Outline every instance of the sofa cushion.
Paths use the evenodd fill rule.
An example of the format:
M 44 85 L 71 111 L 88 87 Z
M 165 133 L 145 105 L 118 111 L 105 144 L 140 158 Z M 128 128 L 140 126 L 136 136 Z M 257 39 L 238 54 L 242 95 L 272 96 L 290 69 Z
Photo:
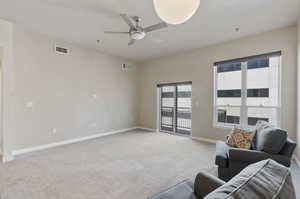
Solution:
M 256 146 L 257 150 L 267 152 L 265 153 L 274 154 L 278 154 L 281 150 L 285 144 L 287 140 L 287 132 L 283 130 L 279 129 L 271 128 L 273 127 L 269 127 L 261 130 L 259 134 L 258 132 L 257 139 L 257 144 Z
M 223 141 L 217 141 L 216 144 L 216 155 L 215 164 L 219 166 L 220 167 L 228 167 L 228 153 L 230 146 L 229 146 Z
M 230 135 L 228 136 L 227 140 L 227 144 L 229 144 L 231 146 L 245 149 L 249 149 L 251 148 L 251 144 L 256 132 L 255 131 L 243 130 L 238 128 L 234 128 L 234 129 Z
M 287 167 L 285 167 L 270 159 L 259 162 L 248 166 L 242 171 L 228 182 L 205 197 L 205 199 L 242 199 L 264 198 L 283 199 L 295 199 L 295 191 L 292 182 L 290 171 Z

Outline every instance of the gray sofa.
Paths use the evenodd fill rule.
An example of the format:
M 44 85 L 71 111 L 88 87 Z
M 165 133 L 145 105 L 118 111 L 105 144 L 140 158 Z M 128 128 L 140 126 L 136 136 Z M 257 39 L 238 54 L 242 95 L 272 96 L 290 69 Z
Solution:
M 281 164 L 287 167 L 290 167 L 292 156 L 297 143 L 287 138 L 287 133 L 280 129 L 275 128 L 267 122 L 263 121 L 259 121 L 255 127 L 256 133 L 255 139 L 253 141 L 251 150 L 242 149 L 229 146 L 223 141 L 218 141 L 216 144 L 216 156 L 215 163 L 218 167 L 218 175 L 222 180 L 227 181 L 236 175 L 247 166 L 254 163 L 267 159 L 272 159 Z
M 241 172 L 227 183 L 224 181 L 206 173 L 200 172 L 197 176 L 194 183 L 188 180 L 181 182 L 174 186 L 150 198 L 151 199 L 226 199 L 237 199 L 241 198 L 246 199 L 258 199 L 262 198 L 283 199 L 295 199 L 296 197 L 295 192 L 290 173 L 290 169 L 270 159 L 268 159 L 251 165 L 247 167 Z

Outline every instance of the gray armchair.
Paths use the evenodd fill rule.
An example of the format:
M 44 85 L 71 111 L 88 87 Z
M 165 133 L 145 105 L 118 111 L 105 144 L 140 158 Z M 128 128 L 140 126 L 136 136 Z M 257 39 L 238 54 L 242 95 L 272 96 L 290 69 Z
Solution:
M 215 163 L 218 167 L 218 174 L 221 179 L 225 181 L 229 180 L 236 175 L 241 171 L 247 166 L 254 163 L 267 159 L 271 159 L 287 167 L 290 167 L 292 158 L 293 152 L 296 146 L 296 143 L 290 139 L 286 139 L 282 146 L 277 153 L 272 151 L 272 153 L 266 152 L 269 151 L 264 149 L 258 150 L 262 147 L 253 146 L 254 149 L 249 150 L 232 147 L 228 145 L 223 141 L 218 141 L 216 144 L 216 156 Z M 260 130 L 270 128 L 269 124 L 265 122 L 262 122 L 257 125 L 257 133 L 255 143 L 262 142 L 263 137 L 265 132 L 260 132 Z M 273 137 L 269 136 L 268 139 L 269 145 L 272 145 L 278 148 L 278 144 L 275 143 L 282 138 L 277 138 L 277 135 L 273 133 L 275 136 Z M 264 128 L 260 128 L 262 124 L 266 126 Z M 275 140 L 273 145 L 272 139 Z
M 290 168 L 292 155 L 294 150 L 296 146 L 295 142 L 289 139 L 288 139 L 282 151 L 278 154 L 269 154 L 265 152 L 261 151 L 254 150 L 250 150 L 235 148 L 228 145 L 223 141 L 217 141 L 216 146 L 216 157 L 215 162 L 218 167 L 218 175 L 222 180 L 227 181 L 236 175 L 247 166 L 253 163 L 259 162 L 259 161 L 267 159 L 272 159 L 281 164 Z

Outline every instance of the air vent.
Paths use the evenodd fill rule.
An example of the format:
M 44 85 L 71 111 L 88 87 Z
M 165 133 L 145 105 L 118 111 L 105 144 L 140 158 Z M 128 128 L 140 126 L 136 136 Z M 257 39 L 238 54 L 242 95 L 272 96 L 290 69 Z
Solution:
M 59 46 L 55 46 L 55 52 L 58 54 L 68 55 L 69 53 L 69 49 L 64 47 Z
M 132 65 L 126 64 L 122 64 L 122 70 L 125 71 L 130 71 L 134 69 L 134 66 Z

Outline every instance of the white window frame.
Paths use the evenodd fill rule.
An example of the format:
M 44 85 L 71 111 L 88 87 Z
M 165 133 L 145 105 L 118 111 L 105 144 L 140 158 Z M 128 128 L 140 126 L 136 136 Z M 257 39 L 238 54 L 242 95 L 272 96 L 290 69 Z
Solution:
M 216 100 L 217 102 L 217 90 L 218 86 L 217 71 L 217 66 L 213 67 L 213 85 L 214 83 L 213 90 L 213 127 L 216 128 L 231 129 L 235 127 L 242 128 L 242 129 L 253 128 L 253 126 L 249 126 L 248 123 L 248 108 L 268 108 L 277 109 L 277 127 L 280 128 L 281 126 L 281 90 L 282 62 L 282 56 L 278 55 L 279 60 L 278 73 L 278 106 L 262 106 L 264 105 L 256 106 L 247 106 L 247 61 L 245 61 L 241 62 L 241 73 L 242 71 L 241 77 L 242 81 L 241 94 L 241 105 L 239 106 L 227 105 L 217 105 Z M 218 113 L 217 109 L 221 107 L 233 107 L 240 108 L 240 124 L 236 124 L 222 123 L 217 121 L 218 119 Z

